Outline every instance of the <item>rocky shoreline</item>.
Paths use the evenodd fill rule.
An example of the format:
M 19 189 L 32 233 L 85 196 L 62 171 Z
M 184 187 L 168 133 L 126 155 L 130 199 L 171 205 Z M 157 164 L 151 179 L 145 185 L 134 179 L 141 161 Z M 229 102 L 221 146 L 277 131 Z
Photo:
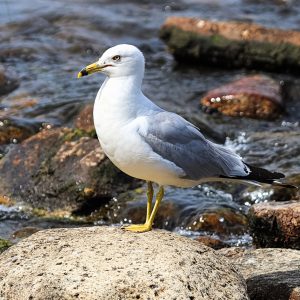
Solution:
M 166 188 L 166 199 L 158 213 L 154 226 L 168 231 L 157 230 L 141 235 L 124 232 L 114 225 L 143 222 L 145 213 L 144 185 L 141 181 L 128 177 L 112 165 L 99 146 L 93 123 L 91 101 L 99 84 L 97 80 L 82 87 L 79 94 L 87 98 L 88 104 L 78 99 L 78 93 L 70 75 L 80 65 L 95 58 L 103 45 L 92 35 L 104 26 L 89 16 L 76 21 L 73 14 L 64 19 L 61 15 L 52 16 L 46 14 L 31 22 L 27 31 L 23 21 L 1 27 L 6 46 L 0 45 L 0 293 L 0 299 L 196 299 L 300 299 L 299 255 L 300 247 L 300 227 L 299 190 L 270 187 L 247 187 L 228 184 L 207 184 L 182 192 L 172 188 Z M 144 88 L 165 107 L 178 112 L 197 125 L 208 138 L 234 148 L 248 163 L 285 173 L 287 182 L 299 186 L 300 182 L 299 79 L 294 75 L 299 71 L 300 33 L 292 30 L 273 29 L 245 22 L 219 22 L 198 18 L 181 18 L 173 16 L 167 19 L 160 30 L 161 37 L 166 43 L 175 60 L 167 53 L 160 41 L 139 40 L 139 44 L 149 62 L 148 83 Z M 39 41 L 59 41 L 53 49 Z M 70 90 L 70 99 L 65 99 L 62 90 Z M 113 27 L 113 35 L 124 27 L 119 24 L 117 28 Z M 142 36 L 149 28 L 144 23 L 143 32 L 136 32 Z M 17 67 L 18 75 L 11 71 L 10 64 Z M 228 70 L 212 69 L 224 65 Z M 82 29 L 92 34 L 82 36 Z M 70 33 L 69 23 L 76 27 Z M 16 45 L 9 39 L 15 35 Z M 191 237 L 187 239 L 171 231 Z M 166 83 L 163 93 L 158 89 Z M 27 46 L 20 48 L 24 41 Z M 30 43 L 35 40 L 34 48 Z

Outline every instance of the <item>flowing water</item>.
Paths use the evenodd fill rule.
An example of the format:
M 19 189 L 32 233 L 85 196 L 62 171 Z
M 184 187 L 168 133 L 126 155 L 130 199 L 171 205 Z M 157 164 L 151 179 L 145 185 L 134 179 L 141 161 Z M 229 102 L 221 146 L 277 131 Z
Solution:
M 247 147 L 246 139 L 251 132 L 264 131 L 282 131 L 286 132 L 299 130 L 300 106 L 297 96 L 299 95 L 299 78 L 286 74 L 270 74 L 286 86 L 286 113 L 274 122 L 231 118 L 204 114 L 199 108 L 199 100 L 203 92 L 246 74 L 252 74 L 254 71 L 217 69 L 215 68 L 177 65 L 158 36 L 158 31 L 166 17 L 174 15 L 201 17 L 216 20 L 225 20 L 232 19 L 259 23 L 268 26 L 289 29 L 298 29 L 300 25 L 300 6 L 297 1 L 287 0 L 268 1 L 252 0 L 204 0 L 158 1 L 134 0 L 128 1 L 112 0 L 108 1 L 84 0 L 31 0 L 0 0 L 0 61 L 8 72 L 18 78 L 20 85 L 14 92 L 0 98 L 0 112 L 3 117 L 12 118 L 35 132 L 44 126 L 66 126 L 71 124 L 72 119 L 84 102 L 92 102 L 100 85 L 105 80 L 101 74 L 77 80 L 76 75 L 81 68 L 96 60 L 106 48 L 119 43 L 130 43 L 136 45 L 144 52 L 146 59 L 146 72 L 143 88 L 145 93 L 159 105 L 166 109 L 174 111 L 188 118 L 198 125 L 203 123 L 209 126 L 217 134 L 206 133 L 220 142 L 224 142 L 227 136 L 227 144 L 239 150 L 244 147 L 251 152 L 251 144 Z M 161 223 L 161 227 L 177 231 L 185 235 L 197 236 L 208 232 L 219 236 L 230 244 L 251 244 L 242 216 L 247 212 L 249 202 L 241 200 L 242 188 L 223 185 L 206 185 L 192 189 L 179 189 L 167 188 L 166 203 L 176 204 L 176 213 L 173 218 L 165 216 L 165 221 Z M 8 237 L 10 233 L 24 226 L 36 226 L 44 228 L 64 225 L 57 221 L 48 222 L 39 220 L 22 213 L 17 209 L 8 209 L 0 206 L 0 236 Z M 124 210 L 122 214 L 116 211 L 115 198 L 107 207 L 106 218 L 100 217 L 96 224 L 123 223 L 128 204 L 116 205 Z M 217 232 L 212 231 L 210 227 L 200 226 L 206 213 L 216 213 L 219 224 L 215 225 Z M 256 191 L 255 201 L 265 200 L 263 192 Z M 263 156 L 270 156 L 273 149 L 267 145 Z M 290 157 L 278 157 L 286 166 Z M 140 195 L 134 203 L 146 204 Z M 234 212 L 238 219 L 230 219 L 229 212 Z M 290 168 L 283 170 L 290 174 Z M 238 220 L 235 227 L 232 220 Z

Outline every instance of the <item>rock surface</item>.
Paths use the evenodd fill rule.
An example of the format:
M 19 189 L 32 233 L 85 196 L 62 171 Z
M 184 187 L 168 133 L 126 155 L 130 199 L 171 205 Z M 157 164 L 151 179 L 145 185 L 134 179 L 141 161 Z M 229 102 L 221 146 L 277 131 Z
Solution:
M 87 132 L 91 132 L 95 131 L 94 123 L 93 118 L 93 104 L 87 104 L 81 109 L 79 113 L 75 118 L 75 127 L 81 130 L 83 130 Z
M 0 177 L 0 189 L 2 195 L 10 196 L 18 201 L 23 201 L 35 208 L 41 208 L 50 210 L 61 209 L 73 212 L 84 213 L 93 210 L 118 193 L 136 186 L 137 182 L 114 167 L 101 149 L 98 140 L 90 137 L 78 130 L 73 130 L 65 128 L 58 128 L 49 130 L 44 130 L 13 147 L 9 152 L 0 162 L 0 173 L 6 175 Z
M 287 249 L 265 249 L 247 250 L 239 248 L 220 249 L 218 253 L 222 254 L 229 258 L 242 274 L 246 280 L 248 293 L 251 299 L 260 300 L 300 300 L 300 251 Z
M 19 123 L 17 118 L 9 118 L 2 119 L 0 115 L 0 145 L 3 145 L 13 143 L 17 143 L 29 137 L 34 134 L 37 130 L 32 126 L 26 126 L 26 124 L 22 124 L 20 121 Z
M 218 22 L 194 18 L 176 17 L 169 17 L 161 28 L 160 35 L 162 39 L 166 42 L 170 50 L 177 60 L 188 61 L 201 64 L 206 64 L 230 67 L 240 67 L 277 70 L 284 71 L 289 70 L 299 72 L 300 60 L 300 32 L 294 31 L 267 28 L 253 23 L 241 22 Z
M 247 117 L 261 119 L 273 119 L 277 117 L 282 110 L 281 102 L 282 103 L 280 88 L 280 85 L 274 80 L 266 76 L 260 75 L 255 75 L 253 76 L 247 76 L 212 90 L 207 93 L 202 97 L 201 102 L 202 106 L 206 109 L 218 111 L 225 115 L 239 117 Z
M 137 234 L 123 231 L 117 228 L 107 227 L 94 227 L 90 228 L 64 229 L 41 231 L 13 246 L 0 256 L 0 298 L 8 300 L 13 299 L 50 299 L 54 300 L 73 299 L 162 299 L 248 299 L 244 280 L 228 262 L 225 258 L 198 242 L 164 231 L 153 231 L 142 234 Z
M 297 201 L 290 201 L 288 202 L 279 202 L 259 203 L 252 206 L 249 211 L 249 224 L 253 239 L 254 244 L 260 247 L 282 247 L 300 249 L 300 203 Z

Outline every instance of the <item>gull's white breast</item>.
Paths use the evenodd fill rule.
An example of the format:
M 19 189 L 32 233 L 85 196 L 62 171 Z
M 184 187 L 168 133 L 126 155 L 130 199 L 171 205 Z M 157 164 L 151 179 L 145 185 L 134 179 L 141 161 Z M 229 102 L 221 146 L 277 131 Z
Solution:
M 180 179 L 184 174 L 181 168 L 177 167 L 174 163 L 164 159 L 153 151 L 151 147 L 145 142 L 138 132 L 138 130 L 147 130 L 147 125 L 142 113 L 138 110 L 138 106 L 145 108 L 145 103 L 136 103 L 132 101 L 129 103 L 121 99 L 118 102 L 113 96 L 117 97 L 119 95 L 104 92 L 102 88 L 97 95 L 94 107 L 94 121 L 97 135 L 103 150 L 110 160 L 121 170 L 125 173 L 133 177 L 151 181 L 164 185 L 177 185 L 182 186 L 182 179 Z M 138 101 L 142 101 L 144 96 L 142 96 Z M 151 111 L 151 106 L 147 108 Z

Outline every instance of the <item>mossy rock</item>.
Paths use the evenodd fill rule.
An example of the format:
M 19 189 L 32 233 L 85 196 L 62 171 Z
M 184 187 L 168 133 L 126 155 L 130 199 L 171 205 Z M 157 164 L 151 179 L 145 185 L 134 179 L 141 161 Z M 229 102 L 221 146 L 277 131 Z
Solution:
M 0 253 L 1 253 L 3 252 L 11 246 L 12 246 L 12 243 L 10 241 L 0 238 Z

